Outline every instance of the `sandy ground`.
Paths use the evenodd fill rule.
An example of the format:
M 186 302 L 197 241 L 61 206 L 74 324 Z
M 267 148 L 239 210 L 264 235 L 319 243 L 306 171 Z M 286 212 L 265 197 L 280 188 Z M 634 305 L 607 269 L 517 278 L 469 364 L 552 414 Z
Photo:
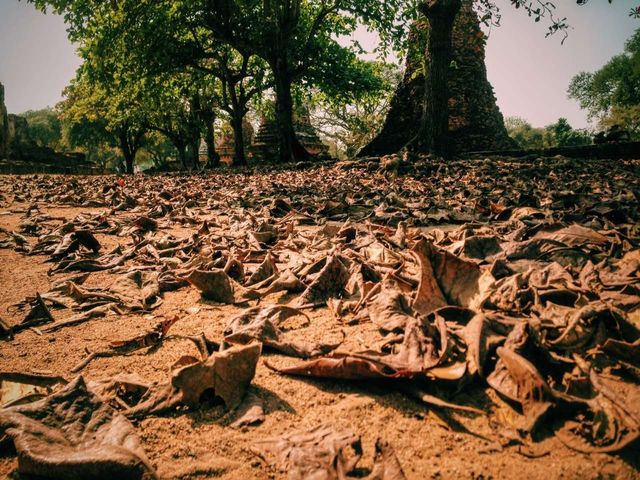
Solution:
M 434 411 L 392 390 L 384 383 L 358 383 L 327 380 L 304 380 L 282 376 L 264 367 L 264 357 L 275 364 L 287 362 L 285 357 L 267 352 L 260 363 L 251 389 L 265 401 L 266 420 L 260 425 L 237 430 L 227 426 L 235 415 L 226 413 L 220 405 L 206 405 L 198 411 L 181 411 L 165 416 L 147 418 L 137 423 L 136 428 L 148 457 L 161 476 L 173 478 L 203 478 L 244 479 L 286 478 L 250 451 L 252 443 L 257 440 L 326 423 L 361 434 L 365 454 L 356 473 L 363 478 L 372 468 L 375 439 L 381 436 L 393 445 L 409 479 L 480 479 L 523 478 L 547 480 L 554 478 L 577 479 L 640 478 L 639 452 L 627 451 L 620 455 L 582 455 L 568 449 L 552 436 L 527 449 L 511 443 L 500 425 L 512 422 L 514 413 L 500 402 L 490 390 L 465 401 L 492 413 L 487 416 Z M 49 334 L 40 335 L 32 330 L 23 331 L 12 341 L 0 342 L 0 370 L 48 373 L 73 378 L 69 370 L 86 356 L 86 351 L 101 350 L 109 341 L 130 337 L 147 329 L 159 319 L 178 315 L 180 319 L 171 333 L 193 335 L 204 331 L 209 338 L 219 338 L 230 316 L 240 311 L 240 307 L 215 305 L 202 300 L 197 289 L 190 287 L 164 295 L 164 303 L 151 314 L 111 316 Z M 51 265 L 44 256 L 25 256 L 8 249 L 0 250 L 0 316 L 13 324 L 21 318 L 12 306 L 26 297 L 49 290 L 51 279 L 47 273 Z M 97 359 L 83 371 L 86 379 L 101 379 L 123 373 L 135 373 L 148 380 L 166 379 L 170 365 L 181 356 L 196 351 L 188 341 L 168 341 L 152 354 Z M 306 338 L 327 341 L 339 339 L 343 330 L 347 333 L 346 349 L 367 347 L 367 333 L 338 323 L 327 308 L 311 312 L 312 324 L 303 330 Z M 5 444 L 0 447 L 0 475 L 19 479 L 15 455 Z M 70 208 L 53 206 L 42 211 L 68 220 L 83 212 L 97 213 L 105 209 Z M 12 230 L 20 223 L 21 213 L 3 213 L 0 217 L 0 227 Z M 107 284 L 111 279 L 108 273 L 92 273 L 86 286 Z M 101 235 L 99 239 L 107 250 L 122 239 Z M 24 210 L 27 204 L 11 205 L 12 212 Z M 55 311 L 56 318 L 61 319 L 70 314 Z M 272 301 L 283 301 L 277 294 Z

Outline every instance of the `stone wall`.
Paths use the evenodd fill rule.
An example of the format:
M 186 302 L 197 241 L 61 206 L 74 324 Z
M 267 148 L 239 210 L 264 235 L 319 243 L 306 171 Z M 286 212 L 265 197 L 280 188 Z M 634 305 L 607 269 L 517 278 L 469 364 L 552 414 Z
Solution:
M 502 115 L 497 106 L 493 89 L 488 80 L 485 63 L 486 36 L 481 29 L 477 14 L 473 10 L 472 0 L 465 0 L 455 23 L 453 37 L 453 61 L 451 66 L 449 82 L 450 98 L 449 102 L 450 116 L 449 129 L 455 152 L 459 153 L 472 151 L 517 148 L 516 144 L 508 136 Z M 428 61 L 423 67 L 428 35 L 428 22 L 423 20 L 415 24 L 410 35 L 410 50 L 407 57 L 405 74 L 394 96 L 386 122 L 380 134 L 360 152 L 360 156 L 376 156 L 398 152 L 414 137 L 420 124 L 424 94 L 424 70 L 429 68 Z
M 22 151 L 36 146 L 36 144 L 30 136 L 29 127 L 26 118 L 13 114 L 8 114 L 8 140 L 9 152 L 12 157 L 18 156 Z

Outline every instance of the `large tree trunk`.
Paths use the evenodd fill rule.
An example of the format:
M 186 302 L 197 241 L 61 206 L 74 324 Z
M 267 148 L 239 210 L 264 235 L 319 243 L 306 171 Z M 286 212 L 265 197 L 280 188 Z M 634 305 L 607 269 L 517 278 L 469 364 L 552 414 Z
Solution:
M 421 4 L 421 12 L 428 18 L 430 26 L 428 44 L 428 50 L 425 55 L 430 61 L 430 67 L 426 73 L 425 80 L 425 103 L 417 136 L 408 144 L 408 149 L 423 152 L 433 152 L 448 159 L 453 152 L 448 140 L 449 120 L 449 100 L 448 77 L 452 58 L 452 37 L 454 21 L 462 5 L 462 0 L 428 0 Z
M 130 139 L 127 130 L 123 128 L 119 135 L 120 149 L 122 153 L 125 160 L 125 169 L 127 174 L 134 174 L 134 167 L 135 157 L 137 152 L 137 148 Z
M 192 140 L 190 147 L 191 163 L 194 171 L 198 171 L 200 168 L 199 152 L 200 150 L 200 139 L 201 141 L 200 135 L 196 135 L 198 136 Z
M 284 163 L 294 161 L 305 161 L 311 158 L 309 154 L 300 143 L 297 138 L 295 133 L 293 121 L 293 113 L 292 82 L 288 67 L 285 59 L 278 59 L 272 66 L 274 77 L 276 96 L 276 120 L 278 129 L 279 151 L 279 162 Z
M 180 163 L 181 167 L 182 170 L 187 171 L 188 167 L 186 157 L 187 157 L 186 152 L 186 145 L 181 143 L 178 144 L 174 143 L 175 146 L 177 151 L 177 156 Z
M 125 153 L 124 155 L 125 159 L 126 171 L 127 174 L 133 174 L 134 172 L 134 163 L 135 157 L 134 153 L 133 155 L 129 153 Z
M 220 157 L 216 151 L 214 131 L 214 126 L 213 121 L 205 120 L 205 131 L 204 140 L 206 144 L 207 148 L 207 153 L 208 161 L 207 166 L 210 168 L 214 168 L 219 167 L 220 163 Z
M 232 118 L 232 126 L 234 133 L 234 153 L 233 166 L 243 166 L 247 165 L 244 144 L 244 129 L 243 125 L 244 115 L 239 111 L 234 111 Z

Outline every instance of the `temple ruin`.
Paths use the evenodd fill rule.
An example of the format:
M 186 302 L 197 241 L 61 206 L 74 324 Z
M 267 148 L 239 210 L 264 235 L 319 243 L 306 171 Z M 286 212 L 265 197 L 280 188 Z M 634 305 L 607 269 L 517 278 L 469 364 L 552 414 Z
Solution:
M 250 150 L 250 155 L 254 162 L 259 163 L 272 162 L 278 158 L 279 149 L 277 131 L 277 125 L 275 121 L 263 117 L 261 123 Z M 305 113 L 298 115 L 294 121 L 294 128 L 299 142 L 312 157 L 317 160 L 325 160 L 330 158 L 329 149 L 321 140 L 311 122 L 309 114 Z
M 5 102 L 5 87 L 0 82 L 0 173 L 99 173 L 103 170 L 91 162 L 87 161 L 85 153 L 73 152 L 62 153 L 45 146 L 39 146 L 31 137 L 27 119 L 21 116 L 8 113 Z
M 450 112 L 449 127 L 450 140 L 456 153 L 517 148 L 515 142 L 508 136 L 502 115 L 497 105 L 493 89 L 487 78 L 485 59 L 486 36 L 481 30 L 478 16 L 471 0 L 465 0 L 455 23 L 453 38 L 453 58 L 449 83 L 449 108 Z M 418 21 L 413 27 L 410 36 L 410 50 L 407 57 L 405 74 L 394 95 L 389 112 L 382 130 L 375 139 L 360 152 L 360 156 L 377 156 L 398 152 L 416 135 L 421 122 L 421 110 L 419 106 L 424 105 L 425 69 L 429 68 L 428 61 L 423 68 L 428 36 L 428 21 Z
M 235 137 L 232 130 L 227 133 L 222 135 L 216 145 L 216 150 L 220 157 L 220 161 L 224 164 L 232 166 L 235 155 Z M 255 135 L 254 128 L 246 117 L 243 121 L 243 140 L 245 148 L 245 154 L 249 156 L 248 150 L 252 143 Z

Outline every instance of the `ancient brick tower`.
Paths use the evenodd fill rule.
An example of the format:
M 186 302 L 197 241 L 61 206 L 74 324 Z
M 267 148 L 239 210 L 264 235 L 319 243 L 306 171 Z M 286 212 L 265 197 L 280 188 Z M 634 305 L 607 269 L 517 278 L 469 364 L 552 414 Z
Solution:
M 508 136 L 503 117 L 498 108 L 492 86 L 488 83 L 485 62 L 485 51 L 486 37 L 481 30 L 477 14 L 472 9 L 473 0 L 465 0 L 455 23 L 453 37 L 453 59 L 449 79 L 450 138 L 457 153 L 474 151 L 518 148 Z M 415 136 L 420 123 L 422 106 L 424 102 L 424 73 L 423 65 L 428 35 L 428 23 L 423 20 L 414 25 L 410 38 L 410 50 L 407 57 L 405 74 L 395 94 L 384 126 L 380 134 L 360 152 L 360 156 L 376 156 L 398 152 Z

